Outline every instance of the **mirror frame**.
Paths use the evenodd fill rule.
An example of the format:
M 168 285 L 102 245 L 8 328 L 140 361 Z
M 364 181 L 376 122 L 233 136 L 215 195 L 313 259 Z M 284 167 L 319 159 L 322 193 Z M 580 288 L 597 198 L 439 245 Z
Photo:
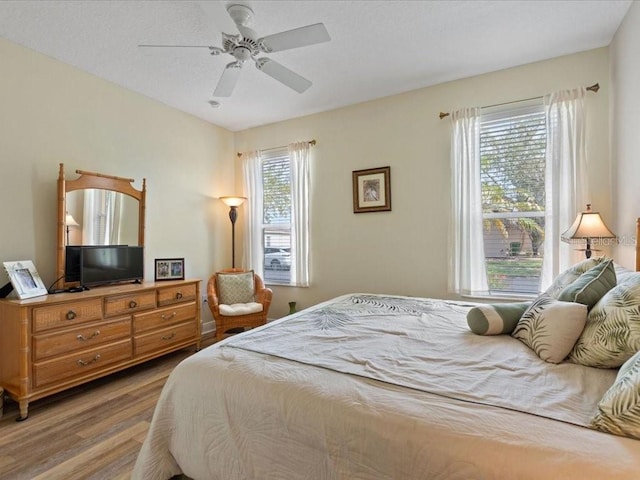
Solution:
M 81 176 L 74 180 L 65 180 L 64 165 L 60 163 L 58 182 L 57 237 L 57 263 L 56 284 L 57 288 L 65 288 L 68 284 L 64 281 L 65 269 L 65 249 L 66 245 L 65 238 L 66 196 L 66 192 L 85 189 L 99 189 L 108 190 L 125 194 L 138 201 L 138 246 L 144 246 L 146 195 L 146 179 L 142 179 L 142 189 L 138 190 L 131 185 L 136 180 L 126 178 L 79 170 L 75 173 Z

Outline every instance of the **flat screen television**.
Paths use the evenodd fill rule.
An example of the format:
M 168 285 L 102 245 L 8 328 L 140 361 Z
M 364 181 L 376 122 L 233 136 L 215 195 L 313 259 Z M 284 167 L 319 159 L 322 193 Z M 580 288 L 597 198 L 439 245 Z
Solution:
M 143 247 L 139 246 L 114 245 L 110 246 L 68 246 L 66 250 L 65 281 L 70 282 L 78 281 L 82 287 L 88 287 L 107 284 L 126 282 L 138 282 L 143 280 L 144 263 L 143 258 Z

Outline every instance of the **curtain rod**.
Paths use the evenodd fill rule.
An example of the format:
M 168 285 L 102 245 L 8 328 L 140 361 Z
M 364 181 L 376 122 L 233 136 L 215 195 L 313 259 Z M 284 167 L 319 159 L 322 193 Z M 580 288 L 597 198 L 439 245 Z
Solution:
M 282 148 L 286 148 L 286 146 L 283 146 L 279 147 L 274 147 L 267 149 L 262 150 L 260 151 L 265 151 L 277 149 Z M 316 145 L 316 141 L 317 140 L 313 139 L 309 141 L 308 142 L 310 146 L 314 146 Z M 239 152 L 237 153 L 237 157 L 241 157 L 243 153 Z
M 543 98 L 543 96 L 536 96 L 538 97 L 533 97 L 525 99 L 507 102 L 484 106 L 480 108 L 486 108 L 505 105 L 516 103 Z M 591 91 L 597 93 L 600 88 L 599 83 L 593 85 L 586 88 L 587 91 Z M 439 118 L 442 119 L 450 115 L 450 113 L 446 112 L 439 112 Z

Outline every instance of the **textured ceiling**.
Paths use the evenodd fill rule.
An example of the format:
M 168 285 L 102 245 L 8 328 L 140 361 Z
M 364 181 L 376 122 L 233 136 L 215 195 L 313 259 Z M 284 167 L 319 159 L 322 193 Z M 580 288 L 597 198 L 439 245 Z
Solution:
M 215 124 L 235 131 L 370 100 L 448 81 L 608 45 L 632 1 L 545 0 L 451 1 L 336 1 L 146 1 L 16 1 L 0 0 L 0 36 Z M 221 45 L 221 32 L 238 33 L 224 7 L 235 2 L 250 6 L 256 12 L 252 28 L 262 36 L 322 21 L 331 36 L 330 42 L 267 55 L 313 82 L 313 87 L 300 95 L 256 69 L 250 61 L 245 65 L 232 97 L 216 99 L 221 103 L 215 110 L 208 103 L 225 65 L 234 59 L 228 55 L 211 57 L 207 49 L 167 48 L 142 49 L 139 44 Z

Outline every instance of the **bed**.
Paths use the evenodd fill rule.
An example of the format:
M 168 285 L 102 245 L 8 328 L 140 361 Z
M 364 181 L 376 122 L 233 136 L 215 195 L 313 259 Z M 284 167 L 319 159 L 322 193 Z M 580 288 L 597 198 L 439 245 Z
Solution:
M 425 298 L 350 293 L 220 342 L 191 356 L 176 367 L 165 385 L 133 473 L 133 479 L 168 479 L 180 473 L 197 480 L 270 479 L 404 479 L 636 479 L 640 474 L 640 441 L 622 432 L 610 434 L 594 428 L 593 419 L 602 401 L 620 381 L 620 374 L 637 375 L 640 362 L 629 367 L 626 354 L 622 368 L 597 368 L 570 362 L 551 363 L 542 360 L 537 351 L 510 335 L 478 335 L 470 331 L 467 315 L 477 304 Z M 616 270 L 619 281 L 640 277 L 640 273 Z M 608 299 L 619 285 L 601 298 Z M 640 312 L 640 297 L 634 307 Z M 588 315 L 599 310 L 597 303 Z

